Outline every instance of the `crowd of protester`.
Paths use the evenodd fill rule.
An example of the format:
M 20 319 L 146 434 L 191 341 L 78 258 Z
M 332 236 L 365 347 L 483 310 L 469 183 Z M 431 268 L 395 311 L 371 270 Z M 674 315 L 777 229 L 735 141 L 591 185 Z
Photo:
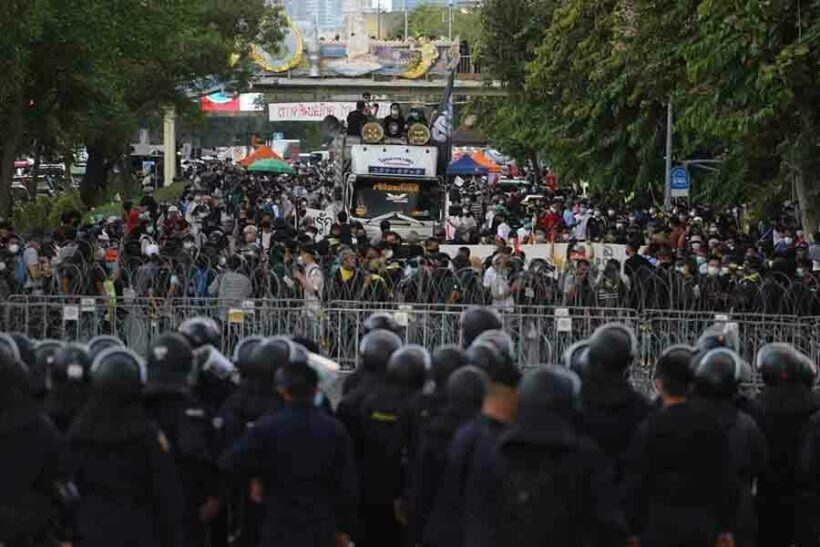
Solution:
M 382 301 L 435 304 L 490 304 L 505 310 L 516 305 L 572 305 L 658 309 L 710 310 L 803 315 L 820 315 L 820 236 L 811 237 L 801 228 L 794 205 L 786 202 L 757 221 L 743 209 L 715 210 L 706 206 L 677 206 L 668 212 L 648 203 L 628 203 L 623 199 L 586 197 L 572 189 L 550 189 L 532 177 L 529 184 L 488 186 L 485 179 L 467 179 L 448 187 L 448 211 L 441 225 L 426 234 L 398 229 L 387 219 L 376 227 L 350 221 L 344 211 L 332 161 L 297 165 L 295 175 L 273 176 L 250 174 L 227 163 L 191 166 L 185 191 L 176 199 L 159 204 L 149 190 L 139 201 L 122 203 L 122 215 L 88 222 L 78 213 L 66 213 L 56 231 L 17 234 L 9 223 L 0 225 L 0 294 L 95 296 L 106 298 L 216 298 L 232 300 L 267 298 L 309 301 Z M 496 246 L 492 255 L 476 256 L 470 245 L 482 243 Z M 620 261 L 598 243 L 627 250 Z M 549 251 L 533 258 L 533 244 L 547 245 Z M 456 245 L 457 252 L 443 253 L 443 245 Z
M 430 348 L 405 343 L 403 327 L 387 312 L 366 319 L 356 371 L 342 379 L 310 339 L 298 335 L 242 339 L 230 360 L 218 352 L 219 327 L 209 319 L 193 318 L 153 342 L 144 361 L 115 338 L 102 336 L 83 344 L 54 341 L 35 343 L 21 335 L 0 335 L 0 544 L 9 547 L 58 545 L 62 546 L 219 547 L 225 546 L 356 547 L 659 546 L 820 546 L 820 400 L 815 392 L 817 365 L 789 345 L 775 343 L 758 348 L 754 365 L 764 384 L 760 394 L 747 394 L 740 385 L 752 370 L 737 354 L 737 333 L 721 324 L 708 328 L 694 346 L 669 346 L 654 364 L 655 400 L 632 387 L 628 372 L 639 357 L 635 334 L 625 325 L 610 322 L 567 350 L 562 362 L 521 372 L 516 363 L 517 350 L 494 308 L 470 307 L 460 317 L 461 344 Z M 325 387 L 342 382 L 342 400 L 330 403 Z

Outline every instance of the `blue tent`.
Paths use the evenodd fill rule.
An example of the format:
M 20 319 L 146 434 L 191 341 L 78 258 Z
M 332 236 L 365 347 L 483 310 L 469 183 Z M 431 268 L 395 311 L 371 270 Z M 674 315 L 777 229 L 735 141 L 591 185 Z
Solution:
M 488 175 L 488 169 L 478 163 L 468 154 L 464 154 L 463 156 L 449 165 L 447 171 L 447 175 L 462 176 L 484 176 Z

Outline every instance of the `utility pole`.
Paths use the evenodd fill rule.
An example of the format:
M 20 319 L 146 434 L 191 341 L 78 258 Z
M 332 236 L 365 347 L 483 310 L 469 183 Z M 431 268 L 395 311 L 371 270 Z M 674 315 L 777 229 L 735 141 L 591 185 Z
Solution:
M 407 0 L 403 0 L 404 25 L 404 38 L 407 42 L 409 35 L 409 20 L 407 6 Z
M 665 170 L 665 184 L 664 205 L 667 210 L 671 208 L 672 197 L 671 194 L 671 178 L 672 158 L 673 136 L 673 109 L 670 97 L 667 107 L 667 122 L 666 145 Z
M 451 43 L 452 41 L 453 11 L 453 0 L 449 0 L 448 19 L 448 38 Z
M 382 39 L 381 34 L 381 0 L 378 0 L 377 5 L 377 39 L 380 40 Z

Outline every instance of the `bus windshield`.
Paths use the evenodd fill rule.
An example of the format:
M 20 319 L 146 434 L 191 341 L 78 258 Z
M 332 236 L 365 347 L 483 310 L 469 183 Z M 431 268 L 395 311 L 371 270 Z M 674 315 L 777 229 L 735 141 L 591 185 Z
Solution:
M 439 220 L 443 198 L 440 184 L 437 179 L 392 179 L 373 177 L 358 177 L 353 184 L 353 192 L 351 206 L 351 213 L 355 218 L 370 219 L 393 213 L 401 214 L 419 221 L 434 220 Z

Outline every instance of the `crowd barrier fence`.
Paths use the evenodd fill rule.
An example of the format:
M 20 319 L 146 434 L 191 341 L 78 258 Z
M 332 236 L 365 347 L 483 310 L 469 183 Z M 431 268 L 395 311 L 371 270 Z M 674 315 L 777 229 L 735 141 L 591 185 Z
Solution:
M 340 301 L 308 304 L 303 300 L 261 299 L 233 302 L 210 299 L 122 299 L 25 296 L 15 295 L 0 304 L 0 329 L 9 332 L 21 332 L 32 338 L 86 341 L 95 335 L 108 334 L 118 336 L 131 348 L 144 354 L 153 340 L 162 334 L 176 329 L 187 317 L 206 316 L 215 319 L 222 327 L 221 351 L 230 355 L 238 339 L 253 334 L 268 336 L 282 334 L 306 336 L 316 341 L 325 355 L 351 370 L 357 365 L 357 343 L 363 335 L 363 321 L 376 310 L 391 311 L 406 328 L 406 341 L 430 348 L 460 341 L 459 319 L 466 306 L 456 305 Z M 504 328 L 515 339 L 520 367 L 530 367 L 559 363 L 565 350 L 574 343 L 591 335 L 599 325 L 616 321 L 627 324 L 636 331 L 641 355 L 631 370 L 632 381 L 644 391 L 650 391 L 653 365 L 664 349 L 674 344 L 693 344 L 707 326 L 720 322 L 737 331 L 741 342 L 740 353 L 747 362 L 753 363 L 758 349 L 768 342 L 788 342 L 809 355 L 816 362 L 820 361 L 820 317 L 657 310 L 641 310 L 607 307 L 518 306 L 503 312 Z M 757 387 L 757 378 L 750 378 L 751 388 Z

